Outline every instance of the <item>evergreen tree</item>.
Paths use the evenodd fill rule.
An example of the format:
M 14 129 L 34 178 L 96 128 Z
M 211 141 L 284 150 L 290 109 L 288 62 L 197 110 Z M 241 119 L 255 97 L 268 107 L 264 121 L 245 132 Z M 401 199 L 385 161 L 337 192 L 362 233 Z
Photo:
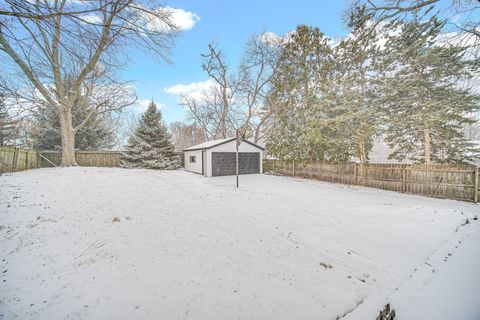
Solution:
M 384 68 L 383 90 L 385 94 L 384 101 L 384 109 L 386 117 L 386 142 L 395 150 L 389 157 L 400 160 L 407 159 L 428 164 L 435 162 L 455 162 L 467 160 L 479 152 L 465 138 L 463 128 L 473 120 L 466 115 L 479 110 L 479 98 L 468 87 L 474 73 L 478 71 L 478 66 L 466 56 L 468 48 L 450 43 L 440 43 L 439 38 L 444 23 L 435 16 L 424 22 L 414 20 L 407 22 L 396 21 L 391 24 L 387 44 L 382 56 Z
M 377 71 L 375 60 L 379 54 L 380 50 L 377 44 L 378 31 L 369 27 L 372 15 L 367 13 L 365 6 L 358 6 L 351 9 L 348 25 L 351 31 L 350 35 L 339 43 L 334 49 L 335 71 L 329 82 L 330 96 L 337 111 L 335 115 L 337 126 L 343 127 L 348 133 L 346 137 L 354 155 L 363 163 L 368 160 L 368 156 L 373 144 L 373 139 L 379 124 L 378 96 L 376 91 L 375 78 Z
M 96 114 L 91 117 L 79 131 L 75 134 L 75 149 L 80 150 L 89 150 L 110 149 L 115 143 L 116 132 L 108 119 L 104 115 Z M 29 132 L 29 134 L 33 144 L 33 148 L 39 150 L 61 150 L 60 122 L 56 113 L 51 109 L 40 106 L 34 116 L 34 122 Z M 82 122 L 88 115 L 88 109 L 82 107 L 83 99 L 81 96 L 72 107 L 72 122 L 75 127 Z
M 122 167 L 135 168 L 170 169 L 177 169 L 180 165 L 180 161 L 179 156 L 174 153 L 174 146 L 171 140 L 171 137 L 162 121 L 161 112 L 157 108 L 154 102 L 152 101 L 142 116 L 137 128 L 130 138 L 127 145 L 121 165 Z
M 271 98 L 275 108 L 273 127 L 267 141 L 267 148 L 270 154 L 289 159 L 332 160 L 343 160 L 348 157 L 348 153 L 342 144 L 343 140 L 337 137 L 343 133 L 332 121 L 332 112 L 331 105 L 323 98 L 328 88 L 327 80 L 333 64 L 332 51 L 328 44 L 330 40 L 318 29 L 300 24 L 288 40 L 279 59 L 277 71 L 273 80 Z

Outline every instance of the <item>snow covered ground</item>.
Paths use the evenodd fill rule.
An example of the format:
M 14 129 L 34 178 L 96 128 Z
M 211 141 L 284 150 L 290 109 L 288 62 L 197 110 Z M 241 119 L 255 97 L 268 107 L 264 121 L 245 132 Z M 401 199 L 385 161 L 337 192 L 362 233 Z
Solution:
M 373 319 L 383 303 L 391 302 L 400 320 L 431 319 L 480 320 L 480 257 L 478 247 L 480 240 L 480 223 L 472 218 L 480 213 L 479 206 L 456 201 L 433 199 L 378 190 L 283 177 L 260 175 L 240 176 L 240 189 L 234 189 L 234 177 L 205 178 L 185 171 L 161 171 L 100 168 L 50 168 L 0 176 L 0 319 L 338 319 Z

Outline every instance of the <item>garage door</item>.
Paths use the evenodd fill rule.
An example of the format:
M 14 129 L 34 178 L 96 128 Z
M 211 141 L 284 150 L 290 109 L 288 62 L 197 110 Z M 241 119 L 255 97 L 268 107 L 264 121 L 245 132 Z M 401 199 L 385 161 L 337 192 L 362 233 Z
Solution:
M 212 176 L 236 175 L 236 153 L 232 152 L 212 152 Z M 260 173 L 260 153 L 251 152 L 253 153 L 239 153 L 239 174 L 251 174 Z

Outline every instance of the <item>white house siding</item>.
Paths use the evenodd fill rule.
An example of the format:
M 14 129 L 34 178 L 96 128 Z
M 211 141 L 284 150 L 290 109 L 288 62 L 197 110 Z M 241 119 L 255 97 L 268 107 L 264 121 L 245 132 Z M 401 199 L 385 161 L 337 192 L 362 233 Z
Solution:
M 212 177 L 212 152 L 235 152 L 236 148 L 235 146 L 236 140 L 230 142 L 219 145 L 206 150 L 207 152 L 207 176 Z M 246 142 L 242 142 L 239 147 L 239 152 L 247 152 L 260 153 L 260 173 L 263 172 L 263 165 L 262 161 L 263 157 L 263 151 L 260 149 Z
M 184 166 L 187 171 L 189 171 L 197 173 L 202 174 L 202 150 L 195 150 L 193 151 L 185 151 L 184 156 L 184 161 L 185 165 Z M 195 163 L 191 163 L 190 160 L 190 156 L 196 156 Z

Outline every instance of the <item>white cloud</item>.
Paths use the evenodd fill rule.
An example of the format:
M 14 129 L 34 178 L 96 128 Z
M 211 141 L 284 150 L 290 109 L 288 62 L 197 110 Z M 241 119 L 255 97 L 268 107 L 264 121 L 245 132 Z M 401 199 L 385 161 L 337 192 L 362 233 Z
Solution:
M 196 14 L 185 10 L 176 8 L 166 7 L 165 9 L 170 11 L 172 15 L 172 19 L 173 23 L 181 30 L 184 31 L 192 29 L 197 22 L 200 21 L 200 17 Z
M 196 23 L 201 19 L 197 14 L 177 8 L 167 6 L 154 9 L 151 14 L 148 10 L 137 10 L 136 14 L 143 22 L 143 29 L 155 32 L 171 32 L 173 26 L 180 31 L 186 31 L 192 29 Z
M 132 20 L 135 21 L 131 26 L 133 28 L 139 28 L 140 33 L 149 31 L 158 32 L 171 32 L 173 26 L 180 31 L 187 31 L 193 28 L 200 18 L 197 14 L 177 8 L 173 8 L 168 6 L 151 9 L 142 6 L 138 6 L 127 9 L 133 14 Z M 96 24 L 102 24 L 102 18 L 97 14 L 87 14 L 80 16 L 81 20 L 87 23 Z
M 183 94 L 191 96 L 199 96 L 205 91 L 215 86 L 215 82 L 211 79 L 207 79 L 209 80 L 197 82 L 193 82 L 189 84 L 177 84 L 163 89 L 167 93 L 177 95 L 183 95 Z

